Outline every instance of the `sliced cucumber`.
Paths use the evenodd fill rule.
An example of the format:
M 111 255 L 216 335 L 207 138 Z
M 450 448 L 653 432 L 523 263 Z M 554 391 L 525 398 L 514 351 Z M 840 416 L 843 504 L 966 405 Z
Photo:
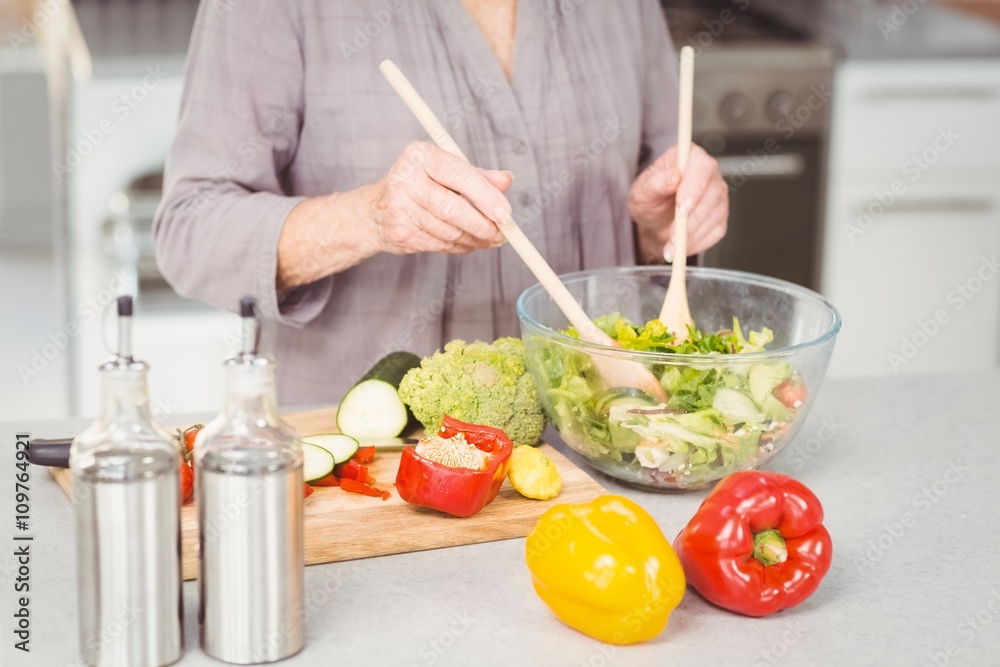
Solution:
M 359 448 L 359 442 L 355 438 L 342 434 L 318 434 L 302 437 L 303 443 L 324 449 L 333 457 L 336 465 L 346 462 L 356 453 Z
M 712 407 L 720 413 L 726 421 L 741 423 L 762 421 L 763 415 L 760 409 L 754 401 L 741 391 L 720 386 L 716 391 Z
M 790 422 L 794 415 L 793 411 L 788 408 L 772 394 L 768 394 L 762 407 L 769 419 L 779 422 Z
M 594 405 L 597 412 L 604 415 L 609 414 L 612 407 L 619 405 L 639 406 L 644 405 L 652 406 L 659 405 L 659 401 L 644 391 L 634 388 L 621 387 L 609 389 L 596 398 Z
M 305 482 L 313 482 L 329 475 L 334 470 L 335 462 L 333 455 L 325 448 L 304 441 L 302 445 L 303 457 L 303 474 Z
M 748 376 L 748 383 L 752 399 L 759 405 L 763 405 L 768 395 L 791 375 L 791 366 L 785 361 L 755 364 L 750 370 Z
M 343 433 L 360 438 L 391 438 L 399 436 L 405 428 L 410 418 L 409 411 L 398 395 L 398 387 L 404 375 L 410 370 L 420 365 L 420 358 L 410 352 L 392 352 L 375 364 L 346 394 L 340 404 L 337 414 L 337 426 Z

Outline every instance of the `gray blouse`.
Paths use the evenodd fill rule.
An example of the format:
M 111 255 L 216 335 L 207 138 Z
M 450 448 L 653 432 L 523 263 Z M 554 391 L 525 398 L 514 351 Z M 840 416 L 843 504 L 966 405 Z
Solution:
M 513 171 L 514 183 L 508 194 L 517 221 L 557 272 L 635 263 L 634 236 L 626 206 L 628 189 L 641 168 L 676 142 L 676 59 L 658 0 L 519 0 L 513 77 L 509 83 L 478 27 L 459 0 L 210 0 L 201 3 L 190 49 L 178 135 L 167 162 L 164 200 L 155 221 L 156 253 L 162 271 L 178 293 L 234 310 L 241 295 L 255 294 L 265 319 L 261 345 L 278 359 L 279 400 L 284 406 L 333 402 L 382 355 L 400 348 L 427 355 L 452 337 L 472 340 L 519 334 L 514 301 L 535 280 L 509 246 L 462 256 L 381 254 L 309 286 L 278 293 L 275 284 L 277 243 L 287 214 L 304 198 L 352 189 L 382 177 L 409 141 L 429 139 L 378 71 L 379 61 L 391 57 L 404 71 L 477 166 Z

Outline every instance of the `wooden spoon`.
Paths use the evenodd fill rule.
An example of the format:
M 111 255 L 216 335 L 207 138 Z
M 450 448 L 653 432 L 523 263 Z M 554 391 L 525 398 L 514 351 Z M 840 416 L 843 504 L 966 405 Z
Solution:
M 688 325 L 694 325 L 690 312 L 686 288 L 686 276 L 688 212 L 677 205 L 675 212 L 673 240 L 674 254 L 670 281 L 659 318 L 670 332 L 674 334 L 679 341 L 688 338 Z M 692 47 L 686 46 L 681 49 L 680 56 L 678 142 L 678 169 L 682 177 L 691 151 L 692 135 L 694 60 L 694 51 Z
M 495 221 L 500 231 L 532 272 L 585 342 L 612 347 L 621 347 L 616 342 L 595 325 L 548 264 L 509 214 Z M 386 60 L 379 65 L 383 74 L 439 148 L 463 159 L 469 161 L 452 137 L 410 82 L 392 61 Z M 628 387 L 644 390 L 663 402 L 668 399 L 658 379 L 640 362 L 624 359 L 617 359 L 593 353 L 591 357 L 599 374 L 609 388 Z

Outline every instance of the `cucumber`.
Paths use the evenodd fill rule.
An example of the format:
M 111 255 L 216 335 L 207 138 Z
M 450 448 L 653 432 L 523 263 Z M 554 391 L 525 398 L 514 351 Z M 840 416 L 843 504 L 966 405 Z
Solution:
M 410 413 L 398 394 L 398 387 L 404 375 L 410 370 L 420 365 L 420 358 L 409 352 L 398 351 L 389 354 L 377 362 L 346 394 L 340 404 L 337 414 L 337 427 L 342 433 L 359 438 L 392 438 L 400 435 L 410 420 Z
M 763 405 L 763 408 L 768 418 L 778 422 L 790 422 L 794 415 L 793 411 L 788 408 L 772 394 L 768 394 Z
M 324 449 L 332 456 L 336 465 L 346 462 L 356 453 L 359 448 L 359 442 L 355 438 L 342 434 L 318 434 L 302 437 L 302 443 L 307 444 Z
M 333 455 L 325 448 L 305 442 L 302 443 L 303 460 L 303 476 L 306 483 L 318 480 L 330 474 L 334 470 L 335 462 Z
M 609 389 L 596 398 L 594 403 L 595 409 L 598 413 L 607 416 L 610 412 L 611 408 L 617 405 L 633 405 L 637 407 L 642 405 L 653 406 L 659 405 L 659 401 L 645 392 L 635 388 L 620 387 Z
M 759 405 L 764 405 L 767 397 L 772 391 L 792 374 L 791 366 L 785 361 L 755 364 L 750 370 L 748 376 L 748 383 L 752 399 Z
M 755 423 L 763 420 L 763 414 L 757 405 L 749 396 L 738 390 L 721 387 L 716 390 L 712 406 L 716 410 L 728 421 L 739 423 Z

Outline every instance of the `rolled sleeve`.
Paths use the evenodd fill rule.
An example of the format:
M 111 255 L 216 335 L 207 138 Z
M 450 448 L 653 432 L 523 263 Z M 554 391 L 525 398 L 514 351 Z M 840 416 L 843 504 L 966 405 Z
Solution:
M 332 277 L 288 291 L 279 291 L 276 284 L 278 243 L 289 213 L 306 198 L 286 193 L 285 172 L 297 153 L 304 104 L 303 89 L 304 66 L 298 18 L 290 14 L 295 4 L 262 0 L 246 0 L 238 4 L 201 2 L 188 57 L 178 131 L 165 168 L 164 196 L 153 225 L 157 260 L 161 271 L 176 292 L 232 311 L 242 295 L 256 296 L 262 316 L 292 326 L 302 326 L 321 313 L 332 291 Z
M 254 292 L 257 296 L 260 316 L 291 326 L 302 326 L 317 317 L 327 303 L 332 292 L 333 282 L 332 276 L 310 284 L 282 291 L 276 290 L 275 279 L 277 272 L 277 248 L 284 222 L 294 207 L 305 199 L 300 197 L 277 197 L 271 205 L 271 210 L 267 211 L 260 225 L 261 241 L 258 245 L 259 252 L 255 263 L 258 268 L 256 288 Z

